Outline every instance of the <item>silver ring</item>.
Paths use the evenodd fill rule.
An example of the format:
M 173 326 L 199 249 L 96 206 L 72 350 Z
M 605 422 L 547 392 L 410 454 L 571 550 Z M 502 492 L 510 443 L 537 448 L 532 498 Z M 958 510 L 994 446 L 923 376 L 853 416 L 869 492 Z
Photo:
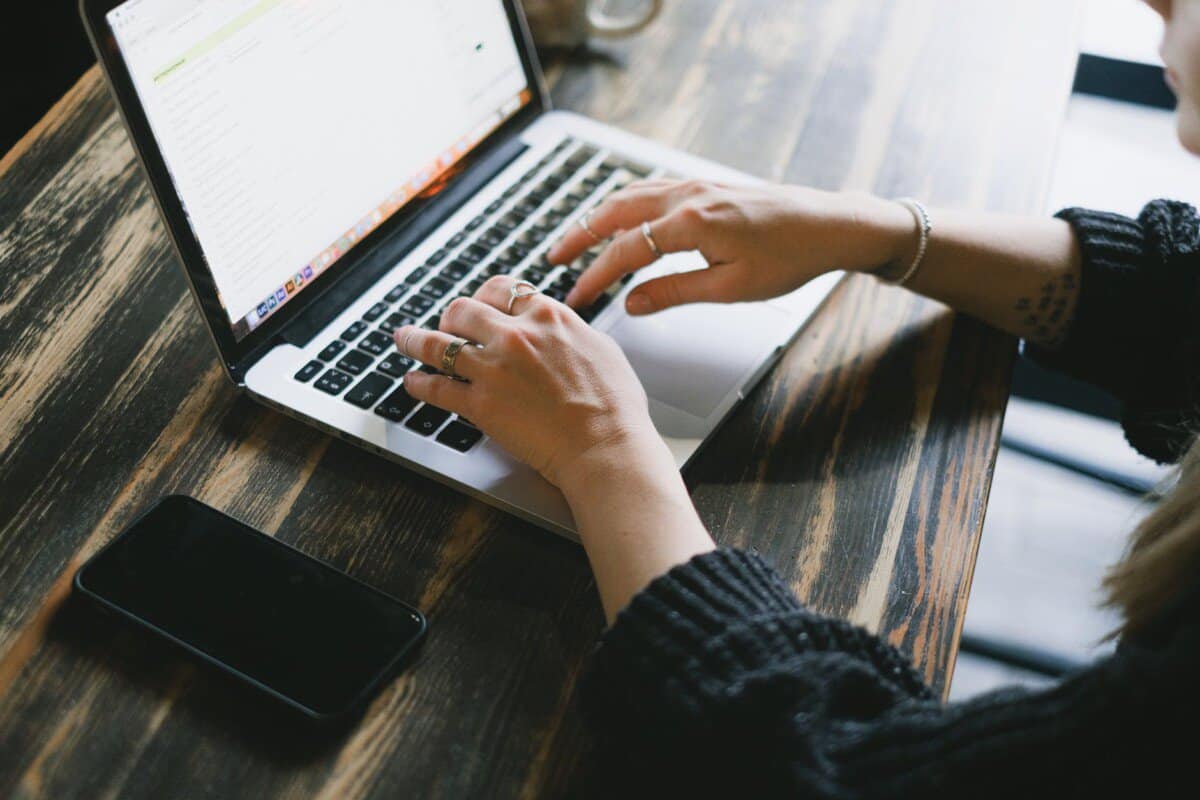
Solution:
M 589 224 L 589 220 L 595 209 L 591 209 L 578 219 L 578 224 L 586 234 L 593 239 L 594 243 L 598 244 L 603 241 L 601 237 L 596 234 Z
M 415 326 L 409 330 L 404 339 L 401 348 L 403 355 L 410 359 L 414 359 L 414 356 L 409 352 L 408 345 L 412 335 L 416 332 Z
M 507 307 L 507 311 L 510 315 L 513 314 L 513 308 L 516 301 L 521 298 L 531 296 L 539 293 L 540 289 L 529 281 L 523 280 L 517 280 L 510 288 L 510 296 Z M 526 291 L 522 291 L 520 287 L 528 287 Z
M 459 353 L 468 343 L 466 339 L 456 338 L 447 345 L 444 351 L 441 361 L 441 372 L 446 375 L 452 378 L 460 378 L 455 369 L 455 364 Z
M 656 259 L 662 258 L 664 254 L 657 244 L 652 235 L 650 224 L 647 220 L 641 223 L 640 230 L 643 238 Z

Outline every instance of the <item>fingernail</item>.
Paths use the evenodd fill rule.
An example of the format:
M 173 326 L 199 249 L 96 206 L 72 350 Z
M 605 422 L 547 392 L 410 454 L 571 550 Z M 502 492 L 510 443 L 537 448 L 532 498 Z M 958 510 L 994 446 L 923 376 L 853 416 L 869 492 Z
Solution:
M 564 302 L 569 306 L 574 307 L 579 296 L 577 291 L 573 289 L 568 292 Z
M 558 252 L 561 246 L 561 243 L 556 243 L 549 248 L 549 249 L 546 253 L 547 260 L 552 263 L 557 263 L 558 257 Z
M 632 294 L 627 299 L 627 311 L 631 314 L 642 314 L 649 313 L 652 309 L 651 301 L 643 294 Z

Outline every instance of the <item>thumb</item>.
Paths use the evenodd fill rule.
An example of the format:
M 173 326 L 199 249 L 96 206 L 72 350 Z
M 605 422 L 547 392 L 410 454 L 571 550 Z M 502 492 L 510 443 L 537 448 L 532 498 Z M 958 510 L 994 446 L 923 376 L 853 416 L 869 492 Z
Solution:
M 636 287 L 626 298 L 626 311 L 632 315 L 644 315 L 687 303 L 704 302 L 733 302 L 744 298 L 737 297 L 736 274 L 728 264 L 691 271 L 676 273 L 650 280 Z

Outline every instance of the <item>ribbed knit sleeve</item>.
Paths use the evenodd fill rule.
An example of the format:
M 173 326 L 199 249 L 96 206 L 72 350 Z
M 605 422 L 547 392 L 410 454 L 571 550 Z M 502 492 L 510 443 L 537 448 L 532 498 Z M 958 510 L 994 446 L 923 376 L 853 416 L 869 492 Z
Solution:
M 1070 208 L 1056 215 L 1070 223 L 1078 238 L 1083 258 L 1080 291 L 1073 323 L 1064 346 L 1053 351 L 1027 343 L 1025 352 L 1039 362 L 1110 390 L 1123 404 L 1122 423 L 1130 443 L 1142 453 L 1161 462 L 1176 461 L 1186 447 L 1200 417 L 1200 218 L 1190 205 L 1159 199 L 1146 205 L 1136 220 L 1109 213 Z
M 1182 724 L 1198 711 L 1193 675 L 1199 665 L 1200 639 L 1191 627 L 1160 651 L 1122 650 L 1118 655 L 1046 691 L 1009 690 L 948 707 L 938 702 L 901 653 L 860 628 L 806 611 L 777 576 L 758 556 L 734 550 L 721 550 L 696 557 L 659 578 L 635 597 L 603 638 L 582 689 L 584 708 L 601 739 L 608 795 L 859 798 L 944 797 L 1096 797 L 1123 786 L 1145 790 L 1173 774 L 1168 759 L 1190 739 L 1169 736 L 1164 725 Z

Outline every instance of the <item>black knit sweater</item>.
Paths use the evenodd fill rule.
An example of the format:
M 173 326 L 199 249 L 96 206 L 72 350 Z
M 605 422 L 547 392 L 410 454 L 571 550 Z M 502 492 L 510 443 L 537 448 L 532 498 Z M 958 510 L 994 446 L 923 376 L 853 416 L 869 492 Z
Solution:
M 1200 778 L 1193 765 L 1200 750 L 1200 581 L 1176 608 L 1136 640 L 1122 640 L 1115 654 L 1045 690 L 1006 689 L 957 704 L 941 704 L 900 652 L 860 628 L 807 611 L 770 568 L 754 554 L 725 549 L 694 558 L 657 579 L 634 598 L 603 637 L 582 690 L 585 708 L 602 741 L 613 792 L 666 796 L 866 798 L 1200 797 Z M 1084 260 L 1077 316 L 1065 345 L 1053 354 L 1029 346 L 1028 355 L 1109 389 L 1124 401 L 1124 427 L 1131 444 L 1161 461 L 1179 456 L 1187 441 L 1185 424 L 1196 411 L 1200 373 L 1200 225 L 1192 207 L 1160 200 L 1147 206 L 1137 220 L 1075 209 L 1062 212 L 1080 238 Z

